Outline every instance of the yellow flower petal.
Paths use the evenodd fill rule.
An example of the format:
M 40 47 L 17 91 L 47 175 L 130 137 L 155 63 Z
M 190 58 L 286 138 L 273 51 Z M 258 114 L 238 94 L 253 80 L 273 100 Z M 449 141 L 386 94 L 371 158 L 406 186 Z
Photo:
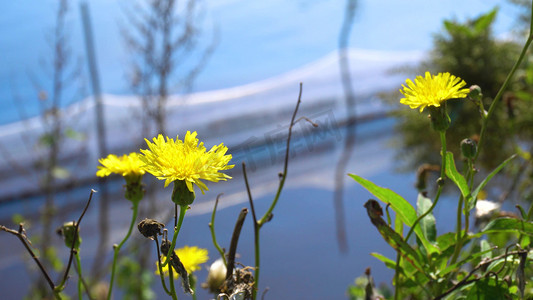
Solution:
M 226 155 L 228 148 L 222 144 L 213 147 L 207 152 L 203 143 L 196 138 L 197 133 L 188 131 L 183 141 L 179 140 L 176 136 L 176 140 L 166 137 L 166 139 L 160 134 L 151 142 L 145 138 L 148 149 L 141 149 L 142 156 L 139 157 L 143 161 L 145 170 L 161 180 L 165 180 L 165 187 L 177 180 L 184 180 L 190 192 L 193 192 L 193 184 L 197 185 L 203 193 L 209 188 L 200 180 L 207 180 L 215 182 L 232 178 L 220 171 L 234 168 L 234 165 L 227 165 L 232 157 L 230 154 Z
M 123 176 L 138 175 L 142 175 L 146 173 L 142 167 L 143 163 L 139 158 L 141 156 L 137 153 L 130 153 L 130 154 L 119 157 L 113 154 L 109 154 L 106 158 L 99 159 L 100 166 L 97 166 L 98 170 L 95 174 L 99 177 L 103 177 L 108 176 L 112 174 L 118 174 Z
M 188 247 L 190 246 L 185 246 L 182 248 L 176 249 L 175 251 L 186 270 L 188 274 L 190 274 L 200 269 L 200 264 L 207 262 L 209 258 L 207 249 L 200 248 L 196 246 Z M 170 264 L 166 264 L 168 265 L 162 268 L 164 276 L 168 276 L 169 272 L 169 268 Z M 156 261 L 156 274 L 159 275 L 159 270 Z M 163 255 L 161 258 L 161 263 L 164 261 L 165 257 Z M 174 277 L 177 278 L 178 276 Z M 174 273 L 177 274 L 177 272 Z
M 463 88 L 466 84 L 462 79 L 448 73 L 440 73 L 434 76 L 427 72 L 426 71 L 425 77 L 419 76 L 416 77 L 414 82 L 408 78 L 406 81 L 407 86 L 402 84 L 402 89 L 399 90 L 405 97 L 400 100 L 400 103 L 407 105 L 413 109 L 420 107 L 420 112 L 422 112 L 426 106 L 432 106 L 439 107 L 441 103 L 450 99 L 459 98 L 464 98 L 469 94 L 469 89 Z

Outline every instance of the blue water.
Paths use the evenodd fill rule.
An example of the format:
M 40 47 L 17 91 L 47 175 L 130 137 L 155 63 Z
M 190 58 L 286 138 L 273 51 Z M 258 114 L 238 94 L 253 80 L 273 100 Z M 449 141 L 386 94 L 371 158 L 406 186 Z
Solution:
M 223 93 L 199 94 L 195 99 L 214 98 L 213 102 L 172 106 L 181 122 L 171 129 L 181 136 L 187 127 L 200 128 L 209 146 L 223 141 L 233 147 L 251 141 L 260 152 L 255 158 L 257 168 L 249 174 L 258 210 L 264 211 L 272 197 L 280 167 L 280 159 L 271 159 L 269 146 L 279 151 L 277 144 L 260 143 L 285 125 L 296 97 L 298 81 L 305 77 L 302 109 L 312 107 L 306 114 L 342 121 L 345 116 L 337 70 L 329 67 L 337 62 L 323 63 L 323 58 L 335 51 L 345 1 L 280 1 L 211 0 L 205 2 L 208 10 L 205 28 L 214 23 L 220 28 L 220 45 L 195 84 L 194 92 L 236 87 Z M 305 138 L 295 139 L 296 158 L 291 161 L 286 187 L 271 223 L 265 225 L 262 237 L 264 248 L 261 288 L 271 287 L 267 299 L 342 299 L 347 286 L 370 265 L 377 282 L 390 283 L 391 272 L 368 254 L 374 250 L 390 256 L 392 252 L 368 221 L 361 204 L 371 196 L 348 179 L 345 197 L 349 254 L 341 255 L 336 248 L 332 197 L 334 166 L 339 156 L 342 139 L 333 132 L 312 145 Z M 351 41 L 351 46 L 374 51 L 369 54 L 357 52 L 354 68 L 359 114 L 383 111 L 384 107 L 374 96 L 381 89 L 395 89 L 403 79 L 383 74 L 392 61 L 382 62 L 401 51 L 425 51 L 431 47 L 431 34 L 440 30 L 442 18 L 474 16 L 498 4 L 502 7 L 495 34 L 504 35 L 514 22 L 514 10 L 503 1 L 417 1 L 360 1 Z M 13 94 L 18 94 L 29 115 L 37 113 L 36 91 L 27 74 L 32 73 L 46 85 L 38 60 L 49 53 L 44 36 L 52 27 L 55 1 L 23 1 L 4 3 L 0 27 L 0 125 L 21 119 L 13 102 Z M 346 169 L 394 190 L 411 201 L 415 201 L 414 176 L 396 175 L 393 150 L 388 148 L 394 120 L 384 119 L 359 126 L 355 154 Z M 91 6 L 103 91 L 117 96 L 129 94 L 124 76 L 128 59 L 118 35 L 117 24 L 122 16 L 119 8 L 128 1 L 91 1 Z M 188 244 L 209 248 L 212 263 L 216 254 L 208 238 L 207 225 L 214 198 L 219 192 L 225 192 L 217 219 L 219 240 L 227 246 L 235 218 L 241 206 L 247 206 L 242 179 L 236 171 L 233 182 L 210 185 L 210 192 L 196 201 L 185 222 L 182 239 Z M 9 290 L 8 298 L 20 299 L 28 286 L 28 275 L 22 267 L 21 250 L 13 236 L 0 235 L 0 273 L 1 290 Z M 117 148 L 131 141 L 136 129 L 118 117 L 124 117 L 123 99 L 108 97 L 113 135 L 108 138 Z M 94 254 L 98 200 L 98 195 L 85 219 L 83 263 L 90 263 Z M 128 221 L 129 204 L 116 197 L 110 209 L 116 223 L 111 235 L 112 241 L 121 240 Z M 40 209 L 40 197 L 2 205 L 3 223 L 15 212 L 27 214 L 36 220 Z M 64 220 L 57 220 L 58 224 L 76 217 L 87 196 L 81 189 L 58 197 L 58 205 L 68 208 Z M 77 4 L 72 7 L 70 18 L 73 52 L 84 55 Z M 81 172 L 92 176 L 96 167 L 94 136 L 89 135 L 89 143 L 71 146 L 67 150 L 87 149 L 90 153 Z M 253 264 L 251 226 L 248 219 L 239 248 L 243 263 Z M 91 108 L 78 113 L 70 112 L 81 128 L 91 128 Z M 450 215 L 454 205 L 443 201 L 436 210 L 437 220 Z M 89 93 L 76 94 L 71 91 L 64 103 L 80 103 Z M 156 204 L 165 209 L 170 190 L 164 189 Z M 23 186 L 18 183 L 0 182 L 3 191 Z M 398 55 L 413 64 L 420 58 L 406 56 Z M 245 160 L 246 156 L 236 152 L 236 161 Z M 439 230 L 450 230 L 448 222 L 440 225 Z M 120 191 L 120 182 L 114 181 L 113 190 Z M 381 53 L 382 63 L 375 50 L 390 51 Z M 302 67 L 318 61 L 317 65 L 309 68 Z M 197 275 L 205 279 L 205 269 Z M 228 94 L 237 96 L 221 101 Z M 202 291 L 199 300 L 207 297 Z M 16 147 L 14 153 L 22 155 Z
M 346 133 L 341 129 L 335 129 L 312 140 L 298 134 L 293 141 L 293 149 L 285 187 L 271 222 L 266 224 L 261 231 L 262 258 L 261 289 L 270 288 L 268 295 L 273 299 L 343 299 L 347 286 L 367 268 L 371 267 L 377 283 L 391 284 L 392 273 L 382 263 L 370 256 L 371 251 L 394 257 L 393 251 L 382 239 L 377 231 L 370 223 L 363 207 L 364 202 L 372 196 L 346 176 L 344 196 L 348 250 L 345 255 L 339 252 L 335 236 L 335 218 L 333 202 L 334 172 L 342 144 L 339 139 Z M 216 220 L 216 230 L 219 243 L 224 247 L 228 247 L 236 216 L 242 207 L 248 207 L 242 176 L 239 171 L 239 162 L 245 159 L 249 167 L 251 161 L 239 154 L 234 162 L 237 166 L 231 173 L 234 179 L 209 185 L 210 190 L 203 196 L 199 193 L 186 218 L 180 235 L 180 245 L 195 245 L 209 249 L 210 264 L 216 259 L 217 255 L 209 237 L 208 224 L 216 195 L 223 192 Z M 416 200 L 416 192 L 413 186 L 416 177 L 395 173 L 394 151 L 388 145 L 393 134 L 394 119 L 386 118 L 360 124 L 357 128 L 356 144 L 352 158 L 346 164 L 346 172 L 357 174 L 373 181 L 379 185 L 393 189 L 414 204 Z M 18 299 L 24 295 L 29 283 L 26 279 L 37 271 L 24 272 L 22 267 L 25 254 L 15 237 L 5 234 L 0 236 L 0 278 L 0 290 L 6 291 L 5 298 Z M 267 210 L 278 182 L 277 172 L 281 171 L 282 159 L 272 159 L 268 156 L 256 155 L 256 168 L 248 173 L 257 212 L 261 214 Z M 114 194 L 109 211 L 112 218 L 111 241 L 115 242 L 123 238 L 129 220 L 130 204 L 121 197 L 121 180 L 115 180 L 111 182 Z M 95 194 L 90 208 L 82 223 L 83 242 L 82 263 L 87 270 L 93 262 L 96 245 L 99 195 Z M 61 195 L 58 200 L 62 217 L 56 220 L 57 225 L 77 217 L 88 195 L 88 186 L 85 193 L 80 189 Z M 27 199 L 22 202 L 4 204 L 0 216 L 1 224 L 10 224 L 8 218 L 13 212 L 21 213 L 34 224 L 40 208 L 39 201 Z M 251 215 L 248 215 L 238 247 L 239 262 L 253 266 L 253 235 Z M 171 188 L 164 189 L 159 182 L 156 203 L 161 213 L 153 217 L 165 223 L 170 222 L 165 217 L 172 206 L 169 199 Z M 435 211 L 437 220 L 443 220 L 454 212 L 453 203 L 444 199 Z M 53 243 L 59 246 L 59 257 L 66 257 L 68 253 L 58 238 L 54 236 Z M 438 222 L 439 233 L 453 230 L 451 222 Z M 165 298 L 158 281 L 154 280 L 153 288 L 161 298 Z M 29 235 L 38 235 L 39 227 L 30 225 Z M 207 272 L 203 269 L 197 273 L 199 279 L 204 280 Z M 269 148 L 278 146 L 265 144 L 261 150 L 269 154 Z M 208 299 L 205 291 L 199 290 L 199 299 Z M 71 294 L 75 293 L 73 280 L 68 288 Z M 132 239 L 144 240 L 135 231 Z M 146 254 L 155 257 L 155 249 Z M 147 206 L 148 202 L 144 201 L 140 204 Z M 147 216 L 141 215 L 139 220 Z
M 301 0 L 287 1 L 206 0 L 204 4 L 206 15 L 203 23 L 204 34 L 200 44 L 204 46 L 212 40 L 212 27 L 218 27 L 219 42 L 213 55 L 195 83 L 192 91 L 202 91 L 237 86 L 276 76 L 315 61 L 336 50 L 339 30 L 342 20 L 345 1 L 337 0 L 305 1 Z M 36 1 L 23 0 L 3 2 L 0 26 L 0 125 L 20 120 L 21 116 L 15 102 L 23 106 L 28 116 L 36 115 L 39 111 L 38 90 L 49 90 L 50 82 L 47 75 L 51 70 L 40 63 L 51 55 L 51 34 L 54 23 L 56 0 Z M 506 1 L 459 0 L 439 1 L 373 1 L 359 1 L 350 44 L 354 47 L 372 50 L 399 51 L 424 51 L 431 48 L 431 35 L 442 29 L 441 21 L 445 18 L 465 19 L 487 11 L 497 5 L 501 8 L 496 25 L 495 33 L 501 36 L 506 34 L 516 22 L 516 9 Z M 130 94 L 126 79 L 129 58 L 119 34 L 119 24 L 125 24 L 122 7 L 127 6 L 129 1 L 92 0 L 90 4 L 102 88 L 105 93 L 120 94 Z M 85 54 L 78 4 L 76 0 L 71 3 L 67 24 L 73 56 L 83 58 Z M 91 94 L 89 89 L 88 76 L 85 72 L 82 89 L 70 89 L 63 99 L 63 106 L 79 101 Z

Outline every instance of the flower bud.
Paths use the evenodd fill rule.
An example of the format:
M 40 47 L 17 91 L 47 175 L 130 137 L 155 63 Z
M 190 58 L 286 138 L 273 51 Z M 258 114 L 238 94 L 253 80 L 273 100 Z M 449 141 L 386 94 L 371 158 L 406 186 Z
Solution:
M 187 206 L 193 203 L 195 196 L 194 192 L 191 192 L 188 188 L 184 180 L 177 180 L 175 181 L 174 182 L 174 186 L 172 194 L 172 201 L 176 204 L 182 206 Z
M 472 140 L 467 138 L 468 139 L 463 139 L 460 144 L 461 150 L 463 156 L 468 159 L 472 159 L 476 156 L 477 150 L 477 146 L 475 142 L 475 141 Z
M 126 181 L 126 185 L 125 198 L 135 204 L 138 204 L 139 202 L 143 198 L 145 191 L 144 191 L 142 183 L 141 184 L 142 175 L 132 174 L 130 175 L 124 176 L 124 177 Z
M 481 101 L 483 96 L 481 88 L 477 85 L 473 85 L 470 87 L 470 91 L 468 95 L 470 98 L 476 102 Z
M 438 107 L 432 106 L 427 107 L 429 108 L 431 123 L 432 128 L 437 131 L 442 132 L 446 131 L 448 129 L 451 122 L 446 110 L 445 102 L 444 104 Z
M 73 248 L 78 250 L 80 246 L 81 242 L 81 238 L 79 234 L 79 227 L 76 235 L 76 229 L 75 222 L 70 221 L 72 222 L 67 222 L 63 224 L 60 228 L 58 228 L 56 232 L 61 236 L 63 237 L 65 244 L 68 248 L 71 248 L 74 242 L 74 246 Z
M 206 282 L 201 286 L 207 289 L 212 293 L 216 293 L 219 292 L 221 287 L 225 280 L 227 269 L 222 259 L 219 258 L 210 266 Z

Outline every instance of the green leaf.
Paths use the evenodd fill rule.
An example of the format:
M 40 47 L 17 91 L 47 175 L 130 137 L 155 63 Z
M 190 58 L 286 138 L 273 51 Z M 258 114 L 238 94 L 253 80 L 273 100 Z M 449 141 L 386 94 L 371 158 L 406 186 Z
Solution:
M 523 207 L 521 205 L 517 204 L 516 206 L 520 212 L 521 216 L 522 219 L 527 220 L 527 214 Z
M 503 299 L 507 299 L 507 296 L 511 296 L 508 293 L 508 288 L 506 284 L 501 280 L 497 281 L 492 277 L 488 277 L 487 279 L 476 281 L 472 287 L 469 291 L 466 298 L 468 300 L 484 300 Z
M 423 233 L 427 240 L 431 242 L 431 243 L 435 243 L 437 234 L 436 229 L 436 221 L 434 216 L 431 212 L 419 221 Z M 419 192 L 417 202 L 417 211 L 419 216 L 423 214 L 429 210 L 432 205 L 432 201 Z
M 17 225 L 21 223 L 24 223 L 25 219 L 23 216 L 23 215 L 16 213 L 17 214 L 13 214 L 11 218 L 12 218 L 12 222 Z
M 522 248 L 526 248 L 530 246 L 531 242 L 531 238 L 529 236 L 525 235 L 526 236 L 522 236 L 522 241 L 521 239 L 520 245 Z
M 70 172 L 66 169 L 62 167 L 57 166 L 52 169 L 52 175 L 57 179 L 66 179 L 70 177 Z
M 55 141 L 56 140 L 52 134 L 45 133 L 39 137 L 38 144 L 40 146 L 46 147 L 50 147 Z
M 493 22 L 496 16 L 497 12 L 497 8 L 495 8 L 488 13 L 481 16 L 476 20 L 475 21 L 474 26 L 474 30 L 477 35 L 478 35 L 485 31 L 489 29 L 490 26 Z
M 81 132 L 76 131 L 71 128 L 67 128 L 64 133 L 66 137 L 77 141 L 82 141 L 86 139 L 86 135 Z
M 514 154 L 503 162 L 490 173 L 476 188 L 472 193 L 472 196 L 474 200 L 471 204 L 467 209 L 469 210 L 475 207 L 476 202 L 477 200 L 477 196 L 481 190 L 485 187 L 492 178 L 504 167 L 513 159 L 518 155 Z
M 403 227 L 404 223 L 403 223 L 400 218 L 395 218 L 395 231 L 403 237 L 403 233 L 404 225 Z
M 445 172 L 448 178 L 450 178 L 456 185 L 460 189 L 461 193 L 467 204 L 467 208 L 472 201 L 472 197 L 467 182 L 462 174 L 459 173 L 456 168 L 454 158 L 452 152 L 446 152 L 446 165 Z
M 421 263 L 421 258 L 418 252 L 413 249 L 403 238 L 403 237 L 391 228 L 389 224 L 384 221 L 382 215 L 383 214 L 382 209 L 378 202 L 375 200 L 371 199 L 364 205 L 367 210 L 367 212 L 372 223 L 377 229 L 387 243 L 414 266 L 422 272 L 423 272 L 423 263 Z
M 456 243 L 456 233 L 454 232 L 449 232 L 437 237 L 437 243 L 442 252 L 449 248 L 454 246 Z
M 480 249 L 484 254 L 480 257 L 483 259 L 490 259 L 493 257 L 490 244 L 489 243 L 487 240 L 481 240 L 480 243 Z
M 381 254 L 373 252 L 372 254 L 371 252 L 371 256 L 373 256 L 384 263 L 387 267 L 394 270 L 396 267 L 396 262 L 393 260 L 384 256 Z
M 488 250 L 476 252 L 468 256 L 460 261 L 445 268 L 438 275 L 443 276 L 449 273 L 458 269 L 463 265 L 467 263 L 471 262 L 479 258 L 492 251 L 492 249 L 488 249 Z
M 365 188 L 385 204 L 390 204 L 390 206 L 396 213 L 397 217 L 399 217 L 404 224 L 411 227 L 417 218 L 416 212 L 412 205 L 399 195 L 389 189 L 378 186 L 373 183 L 372 182 L 354 174 L 347 174 L 353 179 Z M 440 252 L 439 249 L 429 242 L 425 237 L 419 223 L 414 230 L 415 234 L 419 237 L 428 253 Z
M 486 234 L 504 232 L 521 233 L 529 235 L 533 235 L 533 223 L 513 218 L 501 218 L 491 221 L 478 235 Z

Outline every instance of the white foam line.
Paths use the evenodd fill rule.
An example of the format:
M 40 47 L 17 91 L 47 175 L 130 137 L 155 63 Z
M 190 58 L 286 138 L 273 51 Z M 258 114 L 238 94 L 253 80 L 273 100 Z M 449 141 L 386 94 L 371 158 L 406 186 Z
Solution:
M 186 105 L 190 106 L 216 102 L 220 102 L 244 97 L 264 92 L 300 81 L 307 76 L 318 73 L 323 70 L 334 65 L 338 64 L 339 53 L 334 51 L 324 57 L 295 70 L 267 79 L 239 86 L 228 88 L 209 91 L 198 92 L 186 95 L 175 95 L 170 98 L 168 103 L 168 107 L 185 105 L 183 99 L 187 99 Z M 419 61 L 425 54 L 419 51 L 407 51 L 399 52 L 381 51 L 358 49 L 349 49 L 348 54 L 353 64 L 355 61 L 372 62 L 379 62 L 398 63 Z M 23 121 L 16 122 L 0 126 L 0 138 L 11 135 L 19 134 L 25 131 L 39 129 L 42 125 L 40 115 Z M 102 97 L 104 105 L 110 107 L 134 107 L 142 105 L 137 96 L 124 96 L 108 94 L 104 94 Z M 62 111 L 66 115 L 76 115 L 93 108 L 95 104 L 92 96 L 84 99 L 69 106 Z

